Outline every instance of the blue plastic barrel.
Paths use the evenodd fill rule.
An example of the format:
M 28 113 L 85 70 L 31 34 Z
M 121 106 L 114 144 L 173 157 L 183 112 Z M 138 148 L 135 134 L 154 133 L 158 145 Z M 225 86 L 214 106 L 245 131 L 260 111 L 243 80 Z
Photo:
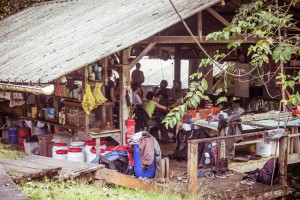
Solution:
M 8 127 L 8 142 L 12 144 L 18 144 L 18 130 L 19 126 L 14 124 Z
M 139 177 L 144 178 L 154 178 L 155 176 L 156 164 L 155 157 L 153 162 L 150 166 L 149 169 L 143 170 L 142 167 L 141 161 L 140 157 L 139 146 L 140 145 L 136 144 L 134 146 L 134 152 L 133 150 L 134 158 L 134 170 L 135 176 L 139 178 Z

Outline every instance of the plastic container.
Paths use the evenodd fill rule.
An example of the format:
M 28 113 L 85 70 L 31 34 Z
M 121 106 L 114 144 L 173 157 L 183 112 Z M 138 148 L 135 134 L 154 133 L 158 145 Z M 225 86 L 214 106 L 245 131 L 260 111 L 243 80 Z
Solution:
M 257 144 L 256 142 L 256 154 L 261 156 L 263 157 L 267 157 L 271 156 L 272 148 L 272 144 L 266 144 L 262 142 L 258 142 Z
M 88 162 L 88 158 L 90 153 L 90 150 L 91 148 L 96 146 L 96 141 L 94 140 L 88 140 L 87 142 L 86 140 L 86 144 L 84 148 L 84 150 L 86 155 L 85 159 L 86 157 L 86 162 Z
M 115 146 L 108 146 L 106 149 L 106 151 L 110 152 L 114 150 Z
M 77 147 L 79 148 L 69 148 L 67 155 L 67 160 L 77 162 L 84 162 L 85 160 L 85 156 L 83 150 L 84 149 Z
M 96 149 L 97 148 L 93 147 L 88 151 L 87 150 L 87 154 L 85 155 L 87 155 L 86 160 L 87 163 L 89 163 L 94 159 L 95 159 L 97 155 L 96 154 Z M 105 151 L 104 149 L 100 149 L 100 152 L 101 154 L 106 152 Z
M 31 110 L 31 117 L 33 118 L 37 118 L 37 107 L 32 107 Z
M 134 155 L 134 170 L 135 176 L 139 178 L 139 177 L 144 178 L 154 178 L 155 176 L 156 166 L 156 164 L 155 157 L 153 162 L 150 166 L 149 169 L 144 170 L 142 167 L 141 161 L 140 157 L 139 146 L 138 144 L 134 144 L 134 149 L 133 153 Z
M 75 142 L 71 142 L 70 147 L 79 147 L 84 149 L 86 142 L 84 141 L 73 141 Z
M 135 120 L 133 119 L 127 119 L 126 121 L 125 119 L 126 131 L 126 143 L 127 145 L 129 140 L 135 133 Z
M 39 144 L 40 154 L 42 156 L 52 157 L 52 147 L 53 149 L 54 142 L 52 142 L 53 136 L 53 134 L 45 134 L 41 135 L 38 135 Z
M 45 115 L 44 113 L 44 115 L 46 120 L 54 120 L 55 119 L 55 115 L 54 108 L 44 108 Z
M 68 150 L 68 146 L 67 143 L 54 143 L 52 150 L 52 156 L 54 159 L 56 155 L 56 151 L 59 150 Z
M 56 134 L 53 136 L 53 140 L 52 141 L 56 143 L 66 143 L 69 147 L 72 141 L 72 134 L 70 133 L 64 133 L 62 134 Z
M 19 149 L 24 149 L 24 144 L 25 138 L 26 136 L 30 136 L 31 134 L 31 130 L 27 125 L 24 120 L 23 122 L 23 127 L 19 128 L 18 131 L 18 145 Z
M 18 144 L 18 128 L 21 128 L 17 125 L 13 124 L 12 125 L 8 127 L 8 142 L 11 144 Z
M 39 155 L 39 144 L 38 139 L 36 135 L 32 135 L 34 136 L 26 136 L 24 139 L 24 149 L 26 154 L 33 155 Z
M 55 152 L 55 156 L 52 158 L 63 160 L 67 160 L 67 158 L 68 150 L 56 150 Z

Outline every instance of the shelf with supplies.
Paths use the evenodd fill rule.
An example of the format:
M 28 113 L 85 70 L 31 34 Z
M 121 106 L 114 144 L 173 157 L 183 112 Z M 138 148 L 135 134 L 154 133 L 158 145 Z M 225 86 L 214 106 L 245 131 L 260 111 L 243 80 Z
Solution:
M 117 120 L 114 117 L 114 103 L 110 102 L 106 102 L 96 107 L 87 114 L 82 107 L 83 98 L 86 93 L 86 84 L 90 84 L 92 95 L 94 92 L 95 86 L 101 84 L 100 93 L 97 87 L 97 97 L 101 95 L 105 96 L 105 84 L 109 80 L 108 73 L 107 60 L 103 59 L 100 63 L 86 66 L 78 70 L 65 75 L 58 79 L 53 83 L 55 87 L 54 89 L 54 93 L 50 95 L 36 95 L 30 97 L 30 101 L 26 102 L 22 114 L 24 120 L 39 121 L 55 126 L 54 132 L 59 130 L 59 128 L 70 129 L 76 131 L 82 131 L 87 134 L 91 134 L 91 132 L 101 132 L 104 130 L 108 131 L 113 129 L 118 125 L 115 125 Z M 51 113 L 51 118 L 47 117 L 48 112 Z M 33 131 L 34 127 L 32 127 Z
M 64 124 L 60 124 L 56 121 L 53 121 L 47 120 L 40 118 L 35 118 L 27 117 L 23 116 L 22 118 L 26 120 L 37 121 L 50 124 L 51 125 L 57 126 L 62 128 L 75 130 L 80 131 L 84 131 L 84 128 L 83 127 L 79 127 L 73 126 L 66 124 L 62 125 Z

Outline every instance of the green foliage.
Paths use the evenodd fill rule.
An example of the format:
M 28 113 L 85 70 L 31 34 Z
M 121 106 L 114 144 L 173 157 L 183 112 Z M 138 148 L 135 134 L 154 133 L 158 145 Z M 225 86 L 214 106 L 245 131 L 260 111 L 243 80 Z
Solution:
M 247 37 L 259 38 L 258 42 L 254 45 L 251 45 L 248 50 L 248 55 L 251 59 L 250 64 L 254 67 L 258 67 L 257 71 L 261 71 L 264 64 L 269 62 L 271 58 L 277 63 L 286 63 L 294 56 L 300 56 L 300 39 L 299 35 L 286 35 L 283 37 L 283 33 L 278 34 L 280 30 L 297 28 L 296 23 L 293 19 L 293 15 L 287 14 L 287 5 L 277 7 L 275 1 L 259 0 L 254 0 L 253 2 L 242 5 L 233 19 L 230 25 L 222 30 L 210 34 L 206 36 L 206 40 L 218 40 L 225 39 L 231 41 L 228 45 L 227 48 L 231 50 L 237 49 L 244 41 L 240 39 L 232 41 L 231 38 L 247 32 Z M 193 108 L 197 107 L 203 94 L 207 88 L 206 85 L 205 76 L 200 80 L 201 75 L 196 73 L 189 77 L 193 80 L 197 78 L 198 80 L 191 83 L 184 103 L 180 108 L 175 108 L 168 114 L 163 122 L 167 125 L 174 126 L 185 113 L 188 108 Z M 299 83 L 300 77 L 299 75 L 296 77 L 292 77 L 282 76 L 278 79 L 283 88 L 287 88 L 294 89 L 295 82 Z M 212 64 L 225 57 L 225 55 L 221 54 L 217 51 L 213 58 L 202 59 L 199 67 L 205 67 Z M 299 94 L 291 95 L 291 99 L 285 102 L 294 104 L 299 102 Z M 218 84 L 225 83 L 224 87 L 226 90 L 226 83 L 225 78 L 218 78 Z M 300 0 L 294 0 L 290 2 L 294 4 Z M 227 76 L 225 72 L 223 77 Z
M 16 146 L 9 144 L 5 144 L 1 142 L 3 141 L 0 141 L 0 158 L 7 158 L 14 159 L 24 157 L 27 155 L 24 151 L 18 150 Z

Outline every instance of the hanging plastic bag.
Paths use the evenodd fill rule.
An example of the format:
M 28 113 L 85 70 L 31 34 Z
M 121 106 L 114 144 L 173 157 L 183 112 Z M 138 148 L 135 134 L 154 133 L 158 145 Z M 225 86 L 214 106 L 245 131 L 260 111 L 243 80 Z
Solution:
M 91 88 L 89 84 L 86 84 L 85 86 L 85 90 L 86 94 L 84 96 L 83 102 L 81 103 L 82 107 L 87 114 L 91 114 L 90 113 L 95 107 L 97 107 L 96 105 L 95 98 L 92 93 Z
M 95 88 L 93 92 L 94 98 L 95 96 L 95 102 L 97 106 L 102 104 L 108 100 L 104 97 L 104 96 L 101 90 L 101 88 L 102 84 L 98 83 L 96 83 Z

